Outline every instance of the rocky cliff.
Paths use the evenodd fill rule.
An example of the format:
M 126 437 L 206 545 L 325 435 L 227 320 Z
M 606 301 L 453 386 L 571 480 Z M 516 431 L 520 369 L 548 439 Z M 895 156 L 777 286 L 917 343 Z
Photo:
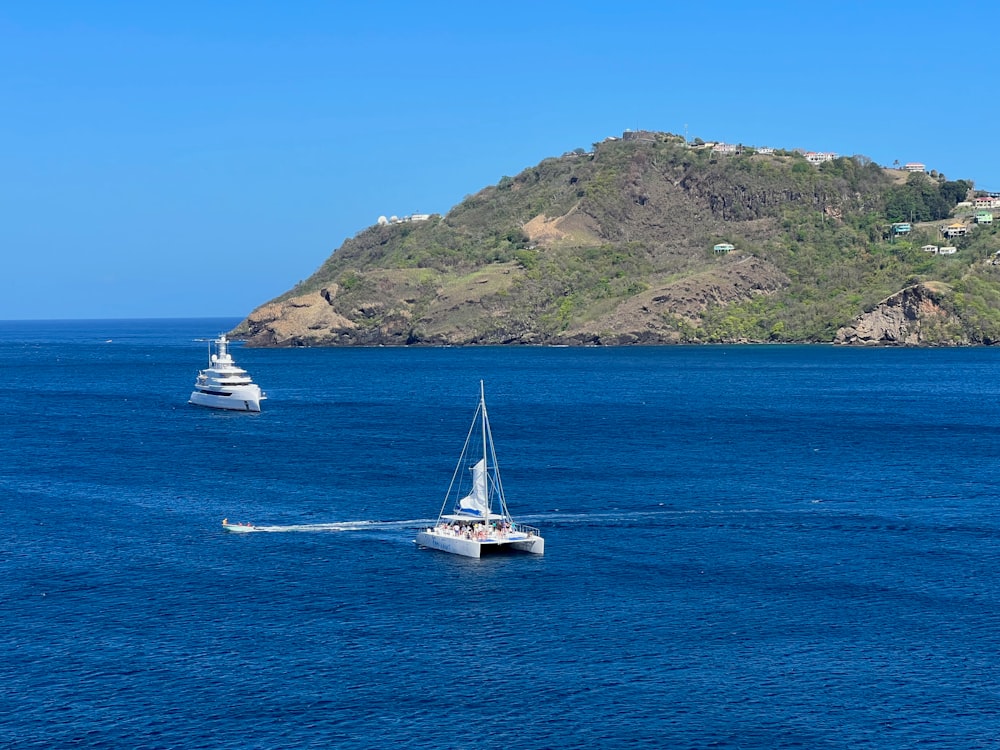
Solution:
M 948 343 L 955 345 L 966 345 L 972 343 L 963 328 L 962 321 L 943 304 L 951 290 L 942 284 L 918 284 L 902 290 L 882 301 L 872 310 L 862 314 L 851 325 L 838 329 L 833 343 L 852 345 L 898 345 L 915 346 Z

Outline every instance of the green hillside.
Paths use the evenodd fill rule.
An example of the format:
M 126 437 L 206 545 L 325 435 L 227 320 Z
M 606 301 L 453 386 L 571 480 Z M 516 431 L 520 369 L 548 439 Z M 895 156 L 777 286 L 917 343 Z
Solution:
M 691 146 L 671 134 L 648 134 L 642 139 L 603 141 L 591 151 L 553 157 L 466 198 L 444 216 L 372 226 L 344 243 L 309 279 L 256 310 L 233 332 L 258 345 L 541 343 L 600 344 L 747 341 L 830 342 L 839 329 L 893 294 L 921 282 L 932 282 L 942 305 L 958 323 L 923 332 L 922 343 L 988 343 L 1000 339 L 1000 267 L 991 262 L 1000 245 L 995 226 L 973 223 L 973 208 L 956 205 L 973 198 L 972 181 L 884 168 L 861 156 L 837 158 L 814 167 L 802 154 L 790 152 L 718 154 L 708 144 Z M 968 234 L 945 240 L 941 228 L 960 221 Z M 956 247 L 954 254 L 942 255 L 920 249 L 929 245 Z M 908 234 L 893 234 L 894 221 L 912 225 Z M 724 242 L 734 247 L 727 253 L 713 249 Z

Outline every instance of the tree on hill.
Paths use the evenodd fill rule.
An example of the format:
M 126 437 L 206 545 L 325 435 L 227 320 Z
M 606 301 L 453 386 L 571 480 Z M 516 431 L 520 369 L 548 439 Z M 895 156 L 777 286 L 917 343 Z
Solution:
M 887 195 L 885 212 L 887 220 L 891 222 L 913 221 L 918 222 L 946 219 L 958 201 L 957 196 L 964 181 L 939 185 L 936 181 L 921 173 L 912 173 L 904 185 L 891 188 Z M 949 185 L 948 189 L 944 191 L 944 185 Z
M 955 181 L 946 181 L 941 184 L 939 190 L 941 195 L 953 206 L 962 201 L 966 200 L 969 192 L 973 187 L 973 182 L 966 180 L 959 180 Z

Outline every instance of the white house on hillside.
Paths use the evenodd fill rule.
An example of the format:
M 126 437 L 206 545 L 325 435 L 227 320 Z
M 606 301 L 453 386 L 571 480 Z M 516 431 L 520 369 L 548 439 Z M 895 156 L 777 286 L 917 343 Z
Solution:
M 837 158 L 837 154 L 830 152 L 806 152 L 804 155 L 807 160 L 812 164 L 817 165 Z
M 742 151 L 738 145 L 722 143 L 721 142 L 715 144 L 712 149 L 712 153 L 723 154 L 737 154 Z

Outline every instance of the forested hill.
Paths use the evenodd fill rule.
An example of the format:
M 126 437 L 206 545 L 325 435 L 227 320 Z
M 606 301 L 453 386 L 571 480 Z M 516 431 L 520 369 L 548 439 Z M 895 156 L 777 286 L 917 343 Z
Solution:
M 261 346 L 441 344 L 647 344 L 701 342 L 803 342 L 969 344 L 1000 342 L 1000 266 L 993 264 L 1000 240 L 969 180 L 947 180 L 944 175 L 884 168 L 861 156 L 836 158 L 814 165 L 802 153 L 738 148 L 730 154 L 662 132 L 629 139 L 611 139 L 536 165 L 466 198 L 446 214 L 380 222 L 343 243 L 308 280 L 253 311 L 233 333 Z

